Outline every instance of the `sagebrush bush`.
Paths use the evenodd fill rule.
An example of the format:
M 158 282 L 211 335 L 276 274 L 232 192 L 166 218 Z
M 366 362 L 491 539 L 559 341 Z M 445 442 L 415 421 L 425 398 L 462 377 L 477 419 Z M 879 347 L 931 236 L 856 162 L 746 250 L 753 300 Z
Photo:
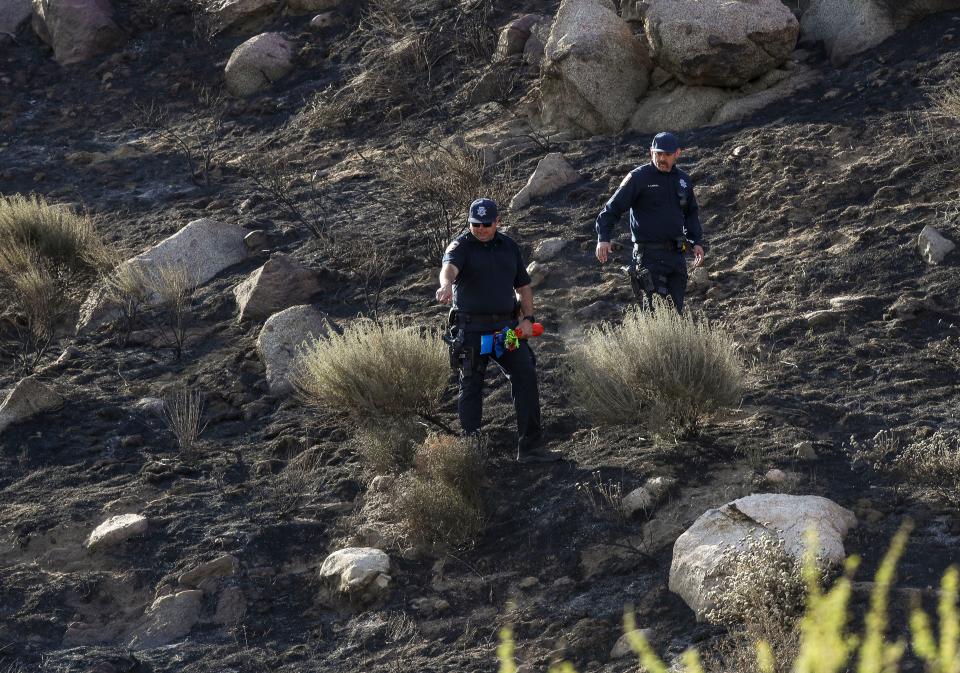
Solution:
M 379 323 L 365 320 L 354 322 L 340 334 L 332 333 L 325 337 L 306 341 L 294 366 L 292 379 L 300 394 L 307 400 L 335 412 L 346 414 L 356 423 L 368 418 L 388 417 L 407 418 L 414 416 L 431 419 L 449 378 L 449 363 L 445 345 L 437 332 L 417 327 L 405 326 L 396 318 Z
M 399 494 L 398 508 L 412 539 L 418 543 L 441 544 L 460 548 L 472 542 L 482 529 L 484 520 L 481 490 L 485 462 L 479 443 L 470 439 L 448 435 L 432 434 L 418 447 L 414 459 L 415 469 L 402 478 Z
M 424 426 L 409 419 L 379 417 L 366 419 L 358 426 L 355 438 L 363 461 L 373 474 L 400 474 L 413 466 L 414 457 L 418 444 L 423 441 L 426 433 Z
M 573 402 L 588 412 L 593 422 L 615 424 L 639 423 L 655 430 L 668 428 L 678 436 L 695 435 L 708 415 L 738 403 L 745 387 L 745 371 L 735 343 L 729 334 L 705 318 L 663 309 L 651 314 L 637 309 L 628 313 L 620 325 L 604 324 L 591 328 L 571 351 L 567 378 Z
M 751 634 L 765 637 L 768 628 L 782 630 L 783 626 L 791 627 L 803 613 L 807 589 L 802 570 L 802 562 L 787 552 L 783 540 L 774 534 L 760 533 L 745 539 L 742 547 L 729 547 L 722 553 L 718 568 L 724 577 L 707 595 L 713 606 L 706 614 L 706 618 L 713 623 L 728 625 L 744 624 Z
M 919 436 L 905 444 L 897 434 L 886 430 L 878 432 L 873 438 L 861 441 L 852 436 L 849 441 L 854 462 L 865 462 L 877 471 L 893 475 L 904 482 L 919 486 L 932 488 L 945 500 L 952 503 L 960 502 L 960 430 L 942 428 L 925 437 Z

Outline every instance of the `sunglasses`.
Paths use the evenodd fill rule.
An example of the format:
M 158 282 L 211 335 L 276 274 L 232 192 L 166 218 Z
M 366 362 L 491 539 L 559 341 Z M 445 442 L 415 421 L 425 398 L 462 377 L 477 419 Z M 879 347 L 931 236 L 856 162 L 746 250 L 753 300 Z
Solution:
M 488 228 L 493 226 L 494 222 L 482 223 L 469 222 L 470 226 L 475 227 L 479 227 Z

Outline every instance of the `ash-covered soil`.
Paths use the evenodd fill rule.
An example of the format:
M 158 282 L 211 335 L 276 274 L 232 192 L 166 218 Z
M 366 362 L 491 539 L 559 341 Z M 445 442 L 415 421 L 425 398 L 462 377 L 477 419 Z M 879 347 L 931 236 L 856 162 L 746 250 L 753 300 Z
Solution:
M 901 587 L 934 587 L 960 545 L 960 517 L 948 500 L 898 483 L 852 461 L 849 437 L 865 440 L 886 429 L 910 438 L 959 425 L 960 279 L 956 252 L 938 266 L 927 266 L 917 252 L 916 237 L 927 223 L 960 241 L 959 134 L 926 119 L 931 95 L 960 71 L 960 13 L 934 15 L 838 70 L 814 49 L 806 62 L 824 75 L 818 84 L 741 122 L 684 133 L 683 167 L 695 177 L 707 237 L 709 281 L 691 290 L 689 304 L 734 332 L 751 366 L 750 386 L 741 408 L 709 425 L 700 439 L 669 446 L 655 443 L 639 428 L 595 428 L 567 404 L 563 376 L 565 349 L 587 323 L 614 318 L 631 303 L 630 288 L 612 263 L 601 269 L 594 258 L 593 218 L 626 171 L 644 159 L 647 137 L 636 134 L 583 140 L 516 135 L 513 168 L 518 189 L 546 151 L 562 151 L 583 176 L 581 183 L 505 219 L 528 255 L 538 241 L 558 235 L 572 240 L 536 292 L 537 314 L 549 332 L 536 346 L 548 440 L 567 460 L 550 466 L 516 466 L 506 458 L 515 439 L 508 386 L 490 372 L 486 412 L 493 456 L 485 489 L 490 520 L 474 549 L 406 557 L 393 548 L 393 589 L 386 604 L 366 611 L 334 610 L 317 600 L 319 562 L 357 533 L 368 483 L 345 422 L 289 399 L 270 397 L 256 346 L 259 324 L 238 326 L 232 288 L 266 260 L 267 252 L 223 272 L 195 293 L 192 334 L 180 361 L 143 334 L 124 347 L 108 331 L 63 341 L 42 365 L 41 379 L 57 384 L 68 400 L 62 409 L 8 429 L 0 438 L 0 664 L 47 671 L 492 671 L 499 627 L 513 624 L 523 670 L 540 670 L 564 656 L 586 671 L 635 671 L 633 660 L 608 660 L 629 603 L 665 657 L 711 642 L 723 629 L 705 625 L 666 587 L 673 540 L 702 512 L 741 495 L 772 490 L 825 496 L 858 513 L 860 521 L 845 546 L 865 559 L 857 578 L 868 579 L 892 534 L 908 516 L 916 525 L 898 577 Z M 432 300 L 437 269 L 416 218 L 398 199 L 390 182 L 391 160 L 404 142 L 501 133 L 508 114 L 499 102 L 470 108 L 464 96 L 482 63 L 454 49 L 437 64 L 429 101 L 420 106 L 407 102 L 336 128 L 303 128 L 301 111 L 315 93 L 343 81 L 359 54 L 349 35 L 359 17 L 318 33 L 307 30 L 308 17 L 277 19 L 273 27 L 298 38 L 297 70 L 265 94 L 246 101 L 213 100 L 228 53 L 244 38 L 197 39 L 189 14 L 170 11 L 162 25 L 129 8 L 136 35 L 121 53 L 62 69 L 34 37 L 24 33 L 2 53 L 3 106 L 0 110 L 0 192 L 36 194 L 89 211 L 112 243 L 135 254 L 202 216 L 267 231 L 270 248 L 329 273 L 315 304 L 342 323 L 370 310 L 358 268 L 375 249 L 387 270 L 379 311 L 438 326 L 446 312 Z M 135 617 L 186 570 L 228 552 L 242 564 L 231 584 L 242 591 L 247 614 L 235 629 L 204 621 L 173 645 L 136 651 L 117 645 L 64 645 L 68 624 L 85 623 L 104 630 Z M 263 155 L 284 161 L 301 176 L 317 173 L 333 243 L 320 243 L 254 183 Z M 621 483 L 625 492 L 660 474 L 679 479 L 679 490 L 647 518 L 624 522 L 588 507 L 576 485 L 596 479 Z M 208 421 L 197 455 L 182 456 L 160 418 L 136 404 L 178 382 L 206 392 Z M 131 510 L 149 517 L 147 534 L 106 554 L 90 555 L 81 542 L 107 515 Z M 145 122 L 149 106 L 167 106 L 173 128 L 215 157 L 207 179 L 189 175 L 183 155 Z M 289 512 L 280 471 L 307 452 L 318 465 L 312 490 Z M 834 316 L 809 317 L 843 295 L 860 297 Z M 514 105 L 536 77 L 524 70 L 504 102 Z M 0 364 L 0 389 L 12 387 L 18 377 L 9 358 Z M 789 473 L 784 485 L 764 484 L 763 474 L 775 466 Z M 523 9 L 551 13 L 558 3 L 530 1 Z M 457 8 L 446 5 L 433 20 L 451 25 Z M 452 383 L 444 418 L 455 423 Z M 626 261 L 628 237 L 623 223 L 619 258 Z M 290 190 L 305 201 L 311 193 L 299 182 Z M 490 25 L 510 18 L 502 6 Z M 52 364 L 70 342 L 72 356 Z

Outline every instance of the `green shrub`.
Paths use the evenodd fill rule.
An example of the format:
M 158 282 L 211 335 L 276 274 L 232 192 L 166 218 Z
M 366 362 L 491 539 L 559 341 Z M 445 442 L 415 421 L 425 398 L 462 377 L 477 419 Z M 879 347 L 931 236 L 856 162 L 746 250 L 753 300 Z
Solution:
M 635 310 L 628 313 L 621 325 L 604 324 L 590 329 L 571 353 L 568 380 L 572 400 L 585 410 L 594 422 L 614 424 L 640 423 L 654 430 L 669 429 L 678 436 L 696 435 L 703 422 L 712 412 L 738 404 L 744 388 L 745 374 L 737 346 L 727 333 L 704 318 L 678 314 L 671 310 L 662 309 L 652 313 Z
M 305 344 L 295 365 L 292 380 L 304 398 L 332 411 L 349 415 L 356 424 L 365 419 L 386 417 L 404 419 L 414 416 L 430 419 L 449 380 L 449 363 L 445 345 L 437 332 L 403 325 L 399 320 L 393 319 L 380 323 L 363 320 L 348 326 L 342 333 L 312 340 Z

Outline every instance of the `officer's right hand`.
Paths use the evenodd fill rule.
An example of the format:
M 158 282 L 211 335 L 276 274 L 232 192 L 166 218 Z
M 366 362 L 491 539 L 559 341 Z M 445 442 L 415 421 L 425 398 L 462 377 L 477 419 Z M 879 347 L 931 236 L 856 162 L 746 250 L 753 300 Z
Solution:
M 451 303 L 452 299 L 452 284 L 442 284 L 436 292 L 436 298 L 440 303 L 447 304 Z
M 604 242 L 600 241 L 602 242 L 598 242 L 596 249 L 596 256 L 598 260 L 602 263 L 606 263 L 608 259 L 611 249 L 611 242 Z

